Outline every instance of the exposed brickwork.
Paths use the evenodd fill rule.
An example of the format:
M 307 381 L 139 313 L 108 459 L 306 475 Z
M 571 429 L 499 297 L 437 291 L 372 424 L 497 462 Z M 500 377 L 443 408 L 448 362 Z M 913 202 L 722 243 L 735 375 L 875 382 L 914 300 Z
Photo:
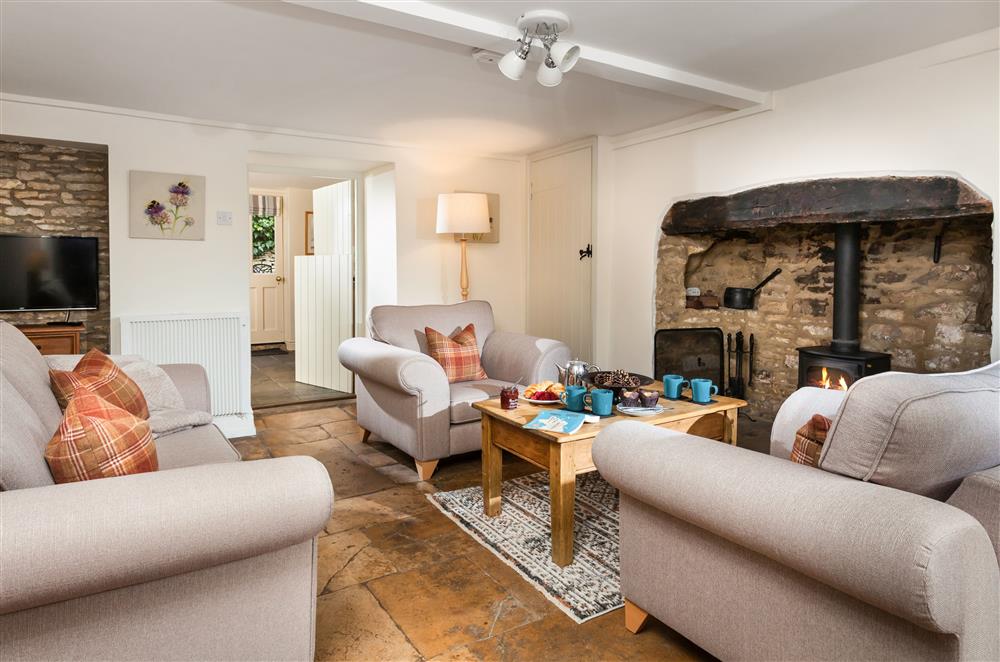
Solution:
M 80 339 L 83 351 L 93 346 L 108 351 L 110 326 L 109 305 L 108 207 L 108 159 L 106 150 L 96 147 L 49 144 L 0 134 L 0 233 L 33 236 L 86 236 L 99 238 L 99 309 L 94 311 L 73 311 L 72 320 L 85 322 L 86 331 Z M 15 324 L 40 323 L 65 320 L 65 312 L 26 312 L 22 313 L 0 313 L 0 318 Z
M 796 347 L 828 344 L 832 336 L 833 234 L 832 225 L 783 227 L 713 235 L 661 236 L 659 248 L 656 300 L 657 328 L 717 326 L 728 332 L 755 333 L 758 351 L 753 387 L 748 391 L 751 415 L 773 416 L 784 399 L 796 388 L 798 360 Z M 988 363 L 991 340 L 992 284 L 992 237 L 989 223 L 957 221 L 947 224 L 940 264 L 932 262 L 933 243 L 942 225 L 905 222 L 866 225 L 862 233 L 862 277 L 861 340 L 863 349 L 892 353 L 894 370 L 936 372 L 971 369 Z M 764 288 L 753 311 L 685 309 L 685 286 L 696 286 L 705 291 L 711 289 L 721 297 L 726 286 L 752 287 L 778 266 L 784 272 Z

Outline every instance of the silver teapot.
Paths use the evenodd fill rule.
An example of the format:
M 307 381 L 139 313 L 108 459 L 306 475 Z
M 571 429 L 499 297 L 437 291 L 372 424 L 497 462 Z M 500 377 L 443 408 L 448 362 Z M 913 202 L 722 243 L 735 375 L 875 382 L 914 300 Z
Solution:
M 575 359 L 567 362 L 565 366 L 560 366 L 556 364 L 559 376 L 559 381 L 563 383 L 566 387 L 573 385 L 584 385 L 583 377 L 590 372 L 601 370 L 597 366 L 579 359 Z

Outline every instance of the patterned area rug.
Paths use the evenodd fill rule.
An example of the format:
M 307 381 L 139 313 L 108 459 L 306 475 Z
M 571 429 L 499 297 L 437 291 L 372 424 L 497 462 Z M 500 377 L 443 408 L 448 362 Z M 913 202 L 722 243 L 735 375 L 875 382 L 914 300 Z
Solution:
M 577 622 L 581 623 L 623 606 L 620 590 L 619 559 L 619 493 L 595 471 L 577 477 L 575 512 L 574 562 L 563 569 L 551 561 L 550 501 L 547 474 L 542 472 L 502 482 L 502 514 L 494 518 L 484 515 L 482 490 L 479 486 L 427 495 L 431 502 L 483 545 L 534 585 L 558 607 Z

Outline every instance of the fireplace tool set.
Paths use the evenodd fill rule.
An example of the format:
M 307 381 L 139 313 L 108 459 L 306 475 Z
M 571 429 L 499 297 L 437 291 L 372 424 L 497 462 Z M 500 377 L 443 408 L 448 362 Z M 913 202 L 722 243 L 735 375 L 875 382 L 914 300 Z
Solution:
M 746 394 L 746 387 L 753 385 L 755 351 L 755 339 L 754 334 L 750 333 L 746 349 L 742 330 L 735 333 L 735 341 L 732 333 L 727 333 L 726 368 L 727 374 L 725 394 L 732 397 L 744 399 Z M 744 373 L 744 363 L 748 364 L 747 369 Z

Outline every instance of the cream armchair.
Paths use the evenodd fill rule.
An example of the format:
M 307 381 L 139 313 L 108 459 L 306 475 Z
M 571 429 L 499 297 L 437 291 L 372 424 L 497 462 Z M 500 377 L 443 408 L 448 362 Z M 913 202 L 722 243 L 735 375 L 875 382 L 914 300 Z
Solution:
M 650 614 L 722 660 L 996 660 L 1000 655 L 1000 419 L 996 405 L 1000 386 L 1000 363 L 980 370 L 946 375 L 883 373 L 857 381 L 846 394 L 801 388 L 782 406 L 773 427 L 770 456 L 633 421 L 614 424 L 600 434 L 593 445 L 594 462 L 603 477 L 620 490 L 621 581 L 626 627 L 637 632 Z M 788 461 L 794 433 L 814 412 L 836 417 L 817 469 Z
M 365 430 L 365 440 L 374 435 L 413 456 L 419 476 L 424 480 L 429 479 L 441 458 L 481 448 L 480 413 L 471 406 L 474 402 L 499 396 L 501 387 L 514 383 L 525 384 L 558 377 L 556 365 L 563 365 L 571 358 L 569 348 L 559 341 L 495 330 L 492 308 L 486 301 L 471 301 L 453 305 L 381 306 L 372 309 L 369 322 L 370 338 L 352 338 L 341 344 L 338 354 L 341 363 L 356 374 L 358 424 Z M 442 367 L 428 355 L 424 328 L 428 326 L 448 335 L 470 323 L 474 323 L 482 362 L 489 379 L 450 384 Z

